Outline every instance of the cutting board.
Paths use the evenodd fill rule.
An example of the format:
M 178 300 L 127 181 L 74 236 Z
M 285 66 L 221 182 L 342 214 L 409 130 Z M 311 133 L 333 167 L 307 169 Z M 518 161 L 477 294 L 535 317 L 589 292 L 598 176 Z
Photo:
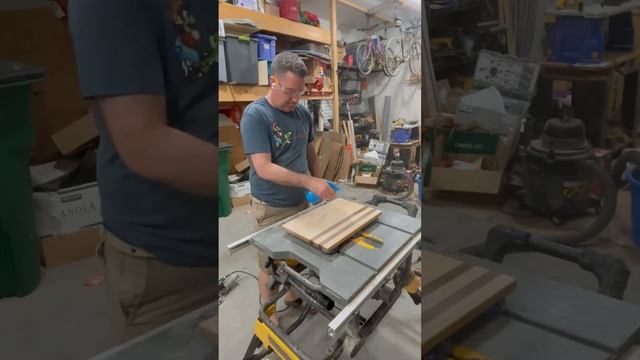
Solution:
M 198 326 L 200 334 L 212 342 L 217 343 L 218 339 L 218 318 L 214 317 L 209 319 L 202 321 Z
M 370 223 L 376 220 L 382 211 L 365 205 L 339 198 L 328 203 L 318 207 L 282 225 L 285 230 L 294 236 L 321 249 L 325 252 L 331 252 L 346 240 Z
M 435 253 L 423 251 L 422 256 L 423 277 L 422 298 L 422 351 L 423 355 L 458 331 L 494 305 L 501 301 L 515 288 L 516 282 L 514 278 L 504 275 L 493 273 L 481 267 L 475 266 Z

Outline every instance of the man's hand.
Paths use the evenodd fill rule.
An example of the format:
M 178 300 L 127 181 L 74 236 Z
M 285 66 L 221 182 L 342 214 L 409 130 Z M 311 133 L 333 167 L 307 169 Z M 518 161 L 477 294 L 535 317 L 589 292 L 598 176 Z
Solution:
M 329 185 L 327 181 L 321 178 L 311 177 L 307 189 L 317 195 L 323 200 L 327 201 L 332 200 L 336 198 L 336 193 L 333 188 Z
M 317 195 L 324 200 L 333 200 L 336 196 L 335 192 L 331 187 L 324 179 L 294 172 L 271 162 L 271 154 L 267 153 L 250 154 L 249 156 L 252 166 L 261 178 L 285 186 L 293 186 L 306 189 Z

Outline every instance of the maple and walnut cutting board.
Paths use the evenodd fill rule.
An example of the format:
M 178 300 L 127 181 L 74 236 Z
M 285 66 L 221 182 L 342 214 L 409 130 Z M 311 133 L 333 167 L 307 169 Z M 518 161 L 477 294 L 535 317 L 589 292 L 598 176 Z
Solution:
M 294 236 L 319 248 L 326 252 L 332 251 L 350 237 L 370 223 L 376 220 L 382 211 L 365 205 L 339 198 L 308 212 L 282 225 L 285 230 Z
M 461 261 L 428 251 L 422 251 L 423 284 L 422 291 L 422 353 L 424 354 L 448 338 L 501 300 L 515 288 L 516 282 L 512 277 L 491 272 L 484 268 L 468 264 Z

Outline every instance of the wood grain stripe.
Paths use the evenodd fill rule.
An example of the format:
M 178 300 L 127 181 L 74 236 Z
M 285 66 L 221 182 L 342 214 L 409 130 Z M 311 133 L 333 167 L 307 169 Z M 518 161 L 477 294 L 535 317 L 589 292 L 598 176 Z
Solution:
M 322 236 L 314 238 L 313 240 L 320 245 L 324 245 L 328 242 L 332 240 L 335 235 L 340 233 L 344 231 L 358 222 L 371 215 L 377 211 L 372 208 L 366 207 L 362 210 L 366 210 L 362 214 L 356 215 L 361 211 L 359 211 L 352 216 L 345 220 L 341 221 L 341 224 L 337 224 L 336 228 L 332 229 L 327 229 Z M 322 240 L 317 242 L 320 238 L 325 238 Z M 343 225 L 339 227 L 339 225 Z
M 433 281 L 425 284 L 424 289 L 425 295 L 433 292 L 445 285 L 452 280 L 458 277 L 472 268 L 473 266 L 466 263 L 461 263 L 459 264 L 449 272 L 439 277 Z
M 452 304 L 444 311 L 427 320 L 424 313 L 422 319 L 422 353 L 424 354 L 461 329 L 466 325 L 503 299 L 510 292 L 515 288 L 515 280 L 507 276 L 494 274 L 494 278 L 483 286 Z
M 427 320 L 434 318 L 464 299 L 479 289 L 486 285 L 496 277 L 493 273 L 486 272 L 463 287 L 462 287 L 442 298 L 436 304 L 429 304 L 429 297 L 427 294 L 427 301 L 426 306 L 427 310 L 422 313 L 422 318 Z
M 364 206 L 363 207 L 359 209 L 355 212 L 350 217 L 346 217 L 341 220 L 335 224 L 335 227 L 330 229 L 326 229 L 315 235 L 311 240 L 312 241 L 318 244 L 317 240 L 325 236 L 327 233 L 332 231 L 342 224 L 349 221 L 355 217 L 357 215 L 362 212 L 367 210 L 371 208 Z

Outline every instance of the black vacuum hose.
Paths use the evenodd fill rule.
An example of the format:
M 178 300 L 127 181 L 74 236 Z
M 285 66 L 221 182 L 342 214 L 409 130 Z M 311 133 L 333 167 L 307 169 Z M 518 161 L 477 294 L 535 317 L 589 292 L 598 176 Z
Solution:
M 622 153 L 618 158 L 612 168 L 612 176 L 615 182 L 617 188 L 623 187 L 628 182 L 623 177 L 625 171 L 628 163 L 633 163 L 640 167 L 640 151 L 636 150 L 632 150 Z
M 596 162 L 592 160 L 588 160 L 584 164 L 587 169 L 596 179 L 600 180 L 603 190 L 603 195 L 604 203 L 597 218 L 588 227 L 583 230 L 555 236 L 545 236 L 545 239 L 571 246 L 575 246 L 596 236 L 606 228 L 613 218 L 615 214 L 617 206 L 617 188 L 611 176 L 607 173 L 605 169 Z
M 399 196 L 395 197 L 389 197 L 390 199 L 398 201 L 403 201 L 410 197 L 413 193 L 415 185 L 414 180 L 412 175 L 406 172 L 405 177 L 408 188 L 405 193 Z

